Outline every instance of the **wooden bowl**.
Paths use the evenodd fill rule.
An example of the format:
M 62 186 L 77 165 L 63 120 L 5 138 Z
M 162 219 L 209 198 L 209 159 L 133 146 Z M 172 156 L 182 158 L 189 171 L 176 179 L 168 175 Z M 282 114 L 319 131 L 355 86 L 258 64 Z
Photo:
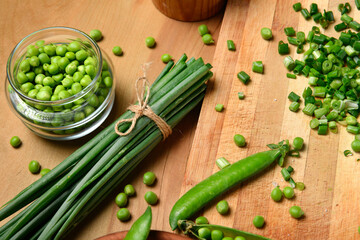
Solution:
M 226 4 L 226 0 L 153 0 L 153 3 L 158 10 L 165 15 L 171 18 L 182 21 L 199 21 L 204 20 L 213 16 L 223 10 Z
M 191 239 L 182 235 L 172 233 L 168 232 L 152 230 L 149 235 L 148 239 L 146 240 L 189 240 Z M 120 240 L 124 239 L 128 231 L 121 231 L 123 232 L 118 232 L 106 235 L 102 237 L 95 239 L 98 240 Z

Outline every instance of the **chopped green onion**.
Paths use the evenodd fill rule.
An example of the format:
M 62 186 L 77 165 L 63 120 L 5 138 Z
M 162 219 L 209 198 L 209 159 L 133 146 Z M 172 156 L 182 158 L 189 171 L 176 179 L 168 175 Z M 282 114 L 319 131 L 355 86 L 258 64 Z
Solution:
M 320 125 L 318 129 L 318 135 L 326 135 L 327 134 L 328 126 L 326 125 Z
M 360 0 L 355 0 L 355 4 L 358 10 L 360 10 Z
M 249 82 L 250 78 L 250 76 L 246 73 L 243 71 L 242 71 L 238 73 L 237 76 L 239 80 L 245 84 L 247 84 Z
M 328 124 L 329 128 L 331 129 L 335 129 L 337 126 L 335 121 L 330 121 Z
M 306 42 L 312 42 L 313 38 L 315 34 L 313 31 L 309 31 L 308 35 L 306 40 L 308 41 Z
M 315 86 L 317 87 L 314 87 L 314 96 L 316 97 L 320 97 L 324 98 L 326 94 L 326 87 L 319 86 Z
M 310 13 L 309 12 L 306 8 L 305 8 L 301 10 L 301 13 L 306 20 L 310 19 L 311 17 Z
M 296 186 L 296 185 L 295 181 L 291 178 L 290 177 L 289 182 L 290 186 L 293 188 L 297 187 Z
M 231 40 L 227 40 L 227 46 L 229 51 L 236 51 L 236 48 L 234 42 Z
M 319 23 L 320 19 L 324 16 L 319 12 L 317 13 L 312 16 L 314 21 L 317 23 Z
M 360 129 L 359 128 L 359 127 L 349 125 L 349 126 L 346 127 L 347 132 L 354 134 L 358 134 Z
M 292 71 L 295 67 L 295 61 L 290 57 L 292 56 L 287 56 L 286 58 L 285 56 L 284 63 L 285 67 L 290 71 Z
M 289 166 L 287 169 L 287 170 L 290 174 L 294 171 L 293 167 Z
M 347 27 L 347 25 L 343 22 L 341 23 L 340 23 L 334 26 L 335 31 L 339 32 L 346 29 Z
M 292 102 L 289 107 L 289 110 L 293 112 L 297 112 L 299 110 L 300 104 L 301 103 L 296 102 Z
M 296 182 L 295 187 L 297 189 L 301 191 L 302 191 L 306 188 L 305 187 L 304 183 L 300 182 Z
M 350 28 L 354 29 L 355 31 L 359 31 L 360 29 L 360 24 L 357 22 L 355 21 L 353 21 L 349 23 Z
M 287 73 L 287 78 L 289 78 L 296 79 L 296 75 L 295 74 Z
M 241 100 L 245 98 L 245 96 L 243 92 L 238 92 L 238 98 Z
M 316 108 L 317 107 L 313 104 L 310 103 L 306 105 L 303 110 L 302 110 L 304 114 L 311 116 L 313 116 L 314 112 Z
M 341 20 L 341 21 L 346 22 L 344 23 L 350 24 L 351 21 L 352 23 L 353 19 L 353 18 L 349 16 L 345 13 L 343 15 L 342 13 Z
M 226 167 L 231 165 L 228 161 L 228 160 L 223 157 L 220 158 L 219 157 L 216 161 L 216 164 L 220 170 Z
M 346 117 L 346 122 L 348 125 L 352 125 L 353 126 L 357 125 L 357 118 L 353 116 L 350 115 Z
M 278 51 L 280 55 L 282 55 L 289 54 L 290 52 L 290 50 L 288 44 L 283 42 L 284 41 L 279 41 L 278 47 Z
M 310 123 L 310 127 L 313 129 L 317 128 L 320 124 L 318 119 L 316 118 L 315 118 L 311 120 Z
M 345 150 L 344 152 L 344 156 L 347 157 L 347 156 L 351 156 L 354 154 L 349 150 Z
M 325 108 L 319 108 L 314 111 L 314 113 L 315 117 L 319 119 L 323 116 L 329 113 L 327 112 L 329 111 L 328 108 L 324 107 Z
M 284 31 L 287 37 L 288 36 L 295 36 L 296 33 L 293 27 L 288 27 L 284 29 Z
M 287 37 L 288 42 L 293 45 L 296 46 L 300 45 L 300 43 L 296 38 L 292 37 Z
M 297 12 L 301 10 L 302 9 L 301 4 L 300 2 L 293 4 L 293 8 L 295 12 Z
M 282 177 L 283 175 L 284 180 L 288 181 L 289 180 L 291 176 L 289 172 L 288 172 L 286 168 L 282 168 L 281 171 Z
M 253 72 L 262 73 L 264 72 L 264 67 L 262 61 L 255 61 L 254 63 L 253 61 L 252 70 Z
M 300 96 L 293 92 L 290 92 L 289 96 L 288 94 L 288 99 L 293 102 L 298 102 L 300 100 Z
M 317 13 L 318 13 L 318 5 L 316 3 L 312 3 L 310 6 L 310 14 L 311 16 Z

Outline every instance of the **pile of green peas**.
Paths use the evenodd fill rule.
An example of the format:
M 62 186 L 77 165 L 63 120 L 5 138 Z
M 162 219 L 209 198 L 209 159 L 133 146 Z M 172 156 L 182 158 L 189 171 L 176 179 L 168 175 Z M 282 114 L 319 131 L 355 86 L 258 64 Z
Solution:
M 97 65 L 97 60 L 83 42 L 77 40 L 64 44 L 46 44 L 42 39 L 34 45 L 29 45 L 24 58 L 18 64 L 18 70 L 16 73 L 16 79 L 19 90 L 30 98 L 46 102 L 62 100 L 77 94 L 90 85 L 98 72 Z M 106 61 L 103 59 L 103 66 L 101 76 L 94 89 L 84 96 L 66 104 L 47 106 L 40 104 L 35 104 L 29 101 L 25 101 L 27 104 L 44 113 L 61 113 L 56 116 L 52 115 L 53 119 L 46 119 L 48 125 L 53 127 L 64 126 L 83 120 L 94 112 L 105 100 L 113 83 L 112 74 Z M 26 116 L 24 109 L 25 105 L 18 106 L 17 110 Z M 36 123 L 44 124 L 41 118 L 37 120 L 32 119 L 32 116 L 27 116 Z

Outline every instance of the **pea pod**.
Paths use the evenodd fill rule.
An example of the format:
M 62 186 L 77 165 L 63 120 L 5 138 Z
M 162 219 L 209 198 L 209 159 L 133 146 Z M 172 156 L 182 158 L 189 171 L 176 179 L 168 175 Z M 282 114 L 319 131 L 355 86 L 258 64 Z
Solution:
M 272 144 L 272 150 L 267 151 L 254 154 L 227 167 L 215 173 L 195 186 L 183 195 L 175 204 L 170 212 L 169 221 L 172 230 L 175 230 L 178 226 L 177 224 L 179 220 L 185 220 L 190 218 L 190 217 L 201 209 L 212 200 L 229 189 L 260 172 L 272 164 L 276 160 L 285 156 L 289 149 L 289 146 L 283 141 L 276 145 Z
M 204 238 L 199 237 L 197 233 L 200 228 L 208 228 L 210 231 L 217 230 L 221 231 L 224 235 L 224 236 L 229 237 L 235 238 L 237 236 L 241 236 L 245 238 L 247 240 L 269 240 L 271 239 L 262 236 L 243 231 L 222 226 L 209 224 L 195 224 L 194 222 L 186 220 L 179 220 L 178 222 L 178 226 L 179 228 L 184 234 L 191 235 L 199 239 L 203 240 Z
M 126 235 L 124 239 L 125 240 L 146 240 L 150 232 L 150 230 L 152 219 L 152 213 L 151 208 L 149 205 L 148 207 L 142 216 L 141 216 L 134 222 L 129 231 Z

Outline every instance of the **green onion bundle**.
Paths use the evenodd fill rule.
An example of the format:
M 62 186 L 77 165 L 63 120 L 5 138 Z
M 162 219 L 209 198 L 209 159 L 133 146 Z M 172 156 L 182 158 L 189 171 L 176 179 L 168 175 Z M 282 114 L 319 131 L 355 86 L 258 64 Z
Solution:
M 128 110 L 117 120 L 77 150 L 47 174 L 22 191 L 0 209 L 0 221 L 27 205 L 21 212 L 0 228 L 0 239 L 61 239 L 90 212 L 116 187 L 163 138 L 159 129 L 153 121 L 144 116 L 140 117 L 131 133 L 125 136 L 120 136 L 115 133 L 114 127 L 119 120 L 132 118 L 135 114 Z M 185 53 L 176 64 L 169 62 L 150 88 L 150 97 L 147 105 L 172 128 L 203 99 L 206 88 L 206 82 L 212 75 L 210 64 L 205 64 L 201 58 L 196 60 L 192 57 L 188 62 Z M 119 131 L 124 132 L 129 128 L 130 122 L 119 125 Z
M 313 37 L 307 41 L 310 45 L 309 49 L 304 52 L 302 60 L 294 60 L 288 55 L 284 60 L 284 64 L 289 71 L 293 71 L 294 74 L 308 76 L 308 84 L 312 87 L 307 87 L 301 96 L 304 98 L 305 106 L 302 111 L 307 115 L 316 117 L 310 123 L 311 128 L 318 128 L 318 134 L 323 135 L 327 133 L 328 129 L 333 132 L 337 132 L 336 122 L 347 127 L 347 131 L 357 135 L 360 131 L 360 126 L 356 118 L 359 116 L 360 88 L 360 60 L 359 56 L 360 50 L 360 34 L 350 31 L 341 33 L 339 39 L 310 31 Z M 299 102 L 298 97 L 294 102 Z

